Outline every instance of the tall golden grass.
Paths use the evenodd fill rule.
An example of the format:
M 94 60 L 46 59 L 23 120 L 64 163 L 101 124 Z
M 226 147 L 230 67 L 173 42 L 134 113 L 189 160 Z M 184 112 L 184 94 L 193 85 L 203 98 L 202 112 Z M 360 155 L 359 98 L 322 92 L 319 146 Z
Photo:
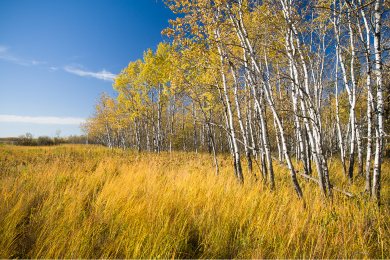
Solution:
M 291 187 L 287 171 L 281 166 L 276 165 L 277 188 L 272 192 L 261 182 L 247 176 L 245 184 L 241 185 L 234 179 L 229 156 L 220 156 L 221 175 L 215 176 L 211 157 L 207 154 L 180 153 L 182 152 L 156 154 L 138 153 L 91 146 L 68 146 L 37 148 L 2 146 L 0 150 L 0 258 L 320 258 L 386 258 L 390 257 L 389 184 L 389 162 L 385 163 L 383 171 L 383 204 L 380 209 L 361 193 L 363 178 L 358 178 L 353 186 L 347 188 L 359 196 L 351 199 L 336 193 L 332 201 L 324 200 L 315 184 L 301 180 L 306 202 L 306 208 L 296 197 Z M 345 188 L 349 185 L 341 173 L 340 164 L 336 161 L 331 164 L 332 181 Z

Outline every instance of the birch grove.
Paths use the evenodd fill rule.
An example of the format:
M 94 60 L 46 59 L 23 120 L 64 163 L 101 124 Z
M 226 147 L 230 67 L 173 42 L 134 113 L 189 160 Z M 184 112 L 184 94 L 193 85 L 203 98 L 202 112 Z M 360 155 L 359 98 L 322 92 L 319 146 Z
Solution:
M 286 0 L 195 0 L 167 0 L 166 4 L 177 16 L 163 32 L 169 42 L 159 44 L 155 51 L 147 49 L 142 60 L 133 61 L 115 78 L 114 86 L 118 97 L 102 96 L 93 115 L 84 126 L 88 136 L 109 147 L 129 148 L 157 153 L 177 151 L 208 152 L 212 156 L 216 174 L 219 174 L 218 154 L 227 153 L 231 155 L 234 173 L 241 184 L 250 176 L 260 179 L 272 189 L 277 189 L 274 170 L 275 163 L 285 165 L 294 191 L 300 199 L 305 196 L 300 183 L 302 176 L 316 181 L 324 197 L 332 197 L 335 185 L 332 181 L 331 160 L 340 160 L 345 178 L 351 183 L 362 177 L 365 184 L 362 190 L 379 202 L 382 176 L 381 166 L 388 150 L 389 112 L 389 4 L 382 0 L 322 0 L 308 1 Z

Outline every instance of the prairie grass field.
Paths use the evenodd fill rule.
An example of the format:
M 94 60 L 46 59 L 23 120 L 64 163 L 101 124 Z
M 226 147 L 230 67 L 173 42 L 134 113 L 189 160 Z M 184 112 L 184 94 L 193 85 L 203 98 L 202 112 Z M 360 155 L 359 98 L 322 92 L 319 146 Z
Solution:
M 349 198 L 336 192 L 332 201 L 323 199 L 316 184 L 299 178 L 304 193 L 305 205 L 294 193 L 288 172 L 283 166 L 275 164 L 276 190 L 271 192 L 263 182 L 245 174 L 245 184 L 239 184 L 234 176 L 230 156 L 219 155 L 220 175 L 216 177 L 211 155 L 180 152 L 155 154 L 110 149 L 99 146 L 65 145 L 50 147 L 22 147 L 3 145 L 0 150 L 0 258 L 390 258 L 390 192 L 390 161 L 383 163 L 382 204 L 380 208 L 362 193 L 364 177 L 357 177 L 353 185 L 349 187 L 347 178 L 343 176 L 341 164 L 335 159 L 330 163 L 331 180 L 339 187 L 353 192 L 357 197 Z

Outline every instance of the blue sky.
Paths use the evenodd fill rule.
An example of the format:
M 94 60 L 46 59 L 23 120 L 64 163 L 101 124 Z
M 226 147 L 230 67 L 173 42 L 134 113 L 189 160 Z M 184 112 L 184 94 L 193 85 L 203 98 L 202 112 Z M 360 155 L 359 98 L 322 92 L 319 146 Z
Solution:
M 44 135 L 54 136 L 57 130 L 61 130 L 61 135 L 80 134 L 79 123 L 93 113 L 95 102 L 103 91 L 113 95 L 112 78 L 131 61 L 142 57 L 143 52 L 148 48 L 155 48 L 159 42 L 165 39 L 161 34 L 161 30 L 168 26 L 168 20 L 174 16 L 161 0 L 0 0 L 0 137 L 17 136 L 29 132 L 35 136 Z

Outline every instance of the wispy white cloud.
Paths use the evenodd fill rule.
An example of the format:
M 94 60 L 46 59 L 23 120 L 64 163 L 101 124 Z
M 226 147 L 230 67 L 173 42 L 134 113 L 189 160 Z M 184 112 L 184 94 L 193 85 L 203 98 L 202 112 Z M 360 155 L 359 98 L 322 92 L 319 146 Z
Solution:
M 45 65 L 44 67 L 52 72 L 57 71 L 59 67 L 51 65 L 44 61 L 40 61 L 33 59 L 25 59 L 17 56 L 13 54 L 7 46 L 0 45 L 0 60 L 24 66 L 32 66 Z M 82 65 L 77 64 L 75 65 L 68 65 L 62 68 L 64 71 L 83 77 L 90 77 L 102 80 L 109 81 L 113 81 L 116 75 L 104 69 L 97 72 L 91 71 L 84 69 Z
M 83 77 L 90 77 L 102 80 L 109 81 L 113 81 L 116 76 L 116 75 L 110 72 L 103 69 L 103 70 L 98 72 L 94 72 L 71 66 L 65 66 L 64 69 L 66 71 L 73 74 Z
M 0 60 L 1 60 L 24 66 L 34 66 L 39 65 L 46 64 L 46 62 L 34 60 L 24 59 L 16 56 L 12 54 L 7 46 L 0 45 Z
M 8 115 L 0 115 L 0 122 L 17 123 L 25 123 L 38 124 L 59 125 L 78 125 L 86 121 L 84 118 L 68 117 L 61 117 L 39 116 L 28 116 Z
M 8 49 L 6 46 L 0 45 L 0 53 L 6 52 Z
M 32 60 L 30 61 L 32 65 L 37 65 L 46 64 L 47 62 L 40 61 L 34 60 Z

